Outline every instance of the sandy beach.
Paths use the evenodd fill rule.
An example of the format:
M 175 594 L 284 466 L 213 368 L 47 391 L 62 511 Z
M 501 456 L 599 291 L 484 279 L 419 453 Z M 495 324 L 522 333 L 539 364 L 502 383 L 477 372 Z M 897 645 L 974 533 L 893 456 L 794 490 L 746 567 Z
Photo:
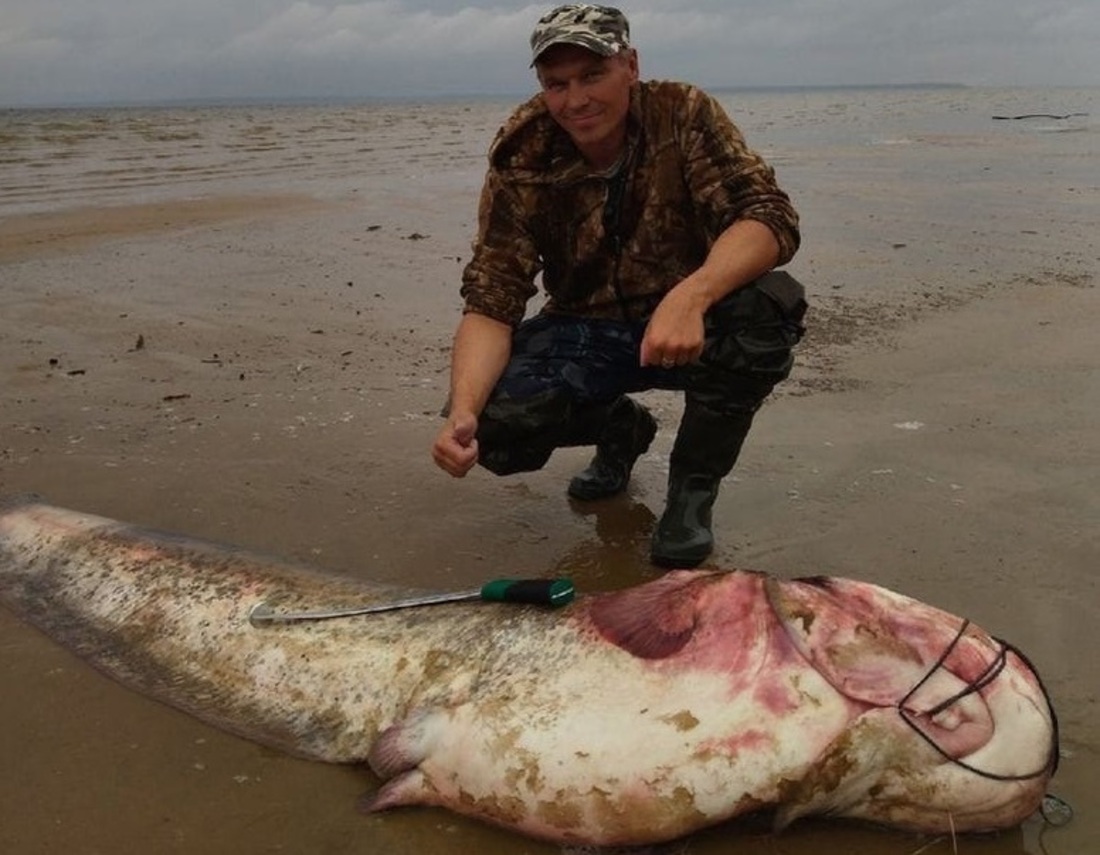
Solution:
M 286 556 L 338 572 L 422 588 L 463 589 L 500 575 L 569 575 L 582 592 L 622 587 L 655 577 L 647 542 L 661 505 L 681 400 L 668 392 L 643 395 L 661 424 L 654 446 L 638 463 L 629 494 L 599 505 L 571 505 L 563 490 L 590 450 L 560 450 L 542 472 L 501 479 L 479 470 L 459 482 L 436 470 L 428 454 L 446 392 L 450 337 L 459 314 L 458 278 L 470 246 L 486 148 L 509 102 L 0 112 L 0 495 L 33 491 L 62 506 Z M 1046 682 L 1061 721 L 1063 760 L 1052 788 L 1077 814 L 1064 829 L 1031 820 L 1018 830 L 957 841 L 959 853 L 1077 855 L 1100 850 L 1100 665 L 1093 653 L 1100 606 L 1100 364 L 1094 320 L 1100 316 L 1100 178 L 1096 170 L 1100 90 L 887 89 L 723 94 L 721 98 L 752 144 L 769 158 L 803 216 L 804 247 L 788 269 L 806 284 L 813 305 L 794 375 L 766 405 L 716 506 L 717 566 L 866 578 L 967 617 L 1027 652 Z M 219 732 L 109 681 L 6 611 L 0 609 L 0 852 L 113 852 L 546 853 L 562 851 L 436 810 L 411 810 L 369 817 L 355 811 L 358 797 L 378 786 L 369 771 L 296 761 Z M 953 843 L 814 819 L 774 837 L 753 821 L 734 822 L 666 848 L 672 853 L 951 853 Z M 1085 113 L 1077 119 L 994 120 L 992 116 Z

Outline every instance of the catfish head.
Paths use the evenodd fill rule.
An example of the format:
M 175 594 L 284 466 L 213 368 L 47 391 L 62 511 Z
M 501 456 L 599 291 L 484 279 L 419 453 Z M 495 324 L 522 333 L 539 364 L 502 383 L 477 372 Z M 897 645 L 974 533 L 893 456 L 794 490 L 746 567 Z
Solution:
M 864 709 L 821 755 L 811 773 L 792 785 L 778 818 L 781 825 L 805 814 L 824 813 L 870 820 L 928 832 L 983 831 L 1017 824 L 1038 809 L 1058 759 L 1057 721 L 1047 693 L 1033 667 L 1019 651 L 966 620 L 876 585 L 848 579 L 820 577 L 788 581 L 769 578 L 765 586 L 767 597 L 798 651 L 838 691 Z

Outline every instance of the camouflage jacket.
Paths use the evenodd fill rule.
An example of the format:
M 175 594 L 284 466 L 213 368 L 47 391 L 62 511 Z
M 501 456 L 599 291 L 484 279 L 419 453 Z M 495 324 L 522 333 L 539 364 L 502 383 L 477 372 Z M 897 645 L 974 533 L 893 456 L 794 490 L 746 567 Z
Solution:
M 614 179 L 591 169 L 536 96 L 518 108 L 499 131 L 489 151 L 490 165 L 479 203 L 479 232 L 473 246 L 473 257 L 464 270 L 461 290 L 466 309 L 514 325 L 522 320 L 540 272 L 548 300 L 542 310 L 594 317 L 646 318 L 665 293 L 702 264 L 714 240 L 737 219 L 755 219 L 769 226 L 779 242 L 781 265 L 795 253 L 799 243 L 798 218 L 786 194 L 776 185 L 773 169 L 747 147 L 740 132 L 713 97 L 688 84 L 649 81 L 636 85 L 630 109 L 626 163 Z

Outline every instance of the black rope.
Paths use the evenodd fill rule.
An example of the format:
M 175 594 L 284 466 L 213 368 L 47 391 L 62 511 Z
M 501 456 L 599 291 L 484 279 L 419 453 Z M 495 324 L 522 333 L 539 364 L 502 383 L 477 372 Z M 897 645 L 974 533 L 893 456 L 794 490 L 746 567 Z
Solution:
M 1035 772 L 1017 775 L 1002 775 L 983 770 L 952 756 L 931 737 L 921 729 L 913 718 L 915 714 L 906 709 L 905 705 L 913 696 L 945 663 L 962 638 L 970 624 L 969 618 L 964 620 L 955 637 L 929 670 L 897 704 L 899 715 L 924 741 L 949 762 L 989 780 L 1010 782 L 1031 780 L 1056 771 L 1059 758 L 1059 739 L 1057 718 L 1046 689 L 1030 661 L 1015 647 L 997 638 L 992 639 L 999 645 L 998 653 L 982 673 L 958 692 L 922 714 L 931 717 L 942 712 L 968 695 L 979 692 L 991 683 L 1003 670 L 1007 663 L 1008 652 L 1012 652 L 1029 668 L 1036 679 L 1046 702 L 1052 724 L 1052 744 L 1051 751 L 1043 767 Z
M 623 292 L 619 278 L 624 245 L 623 209 L 628 187 L 631 183 L 636 165 L 636 153 L 641 146 L 629 142 L 619 167 L 607 179 L 607 193 L 602 218 L 602 224 L 606 235 L 611 239 L 613 255 L 613 264 L 611 272 L 611 283 L 624 321 L 631 320 L 629 301 Z

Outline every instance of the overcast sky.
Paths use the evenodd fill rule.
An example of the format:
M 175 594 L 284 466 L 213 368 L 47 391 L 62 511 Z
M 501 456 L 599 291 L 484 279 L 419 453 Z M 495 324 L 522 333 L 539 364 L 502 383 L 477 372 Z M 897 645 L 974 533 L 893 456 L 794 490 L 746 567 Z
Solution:
M 505 0 L 379 0 L 340 2 L 325 0 L 0 0 L 0 106 L 222 98 L 345 97 L 528 92 L 532 87 L 526 43 L 535 20 L 555 3 L 532 4 Z M 1100 0 L 625 0 L 620 5 L 631 19 L 634 43 L 640 50 L 643 76 L 683 79 L 709 86 L 832 85 L 950 82 L 977 85 L 1100 85 Z

